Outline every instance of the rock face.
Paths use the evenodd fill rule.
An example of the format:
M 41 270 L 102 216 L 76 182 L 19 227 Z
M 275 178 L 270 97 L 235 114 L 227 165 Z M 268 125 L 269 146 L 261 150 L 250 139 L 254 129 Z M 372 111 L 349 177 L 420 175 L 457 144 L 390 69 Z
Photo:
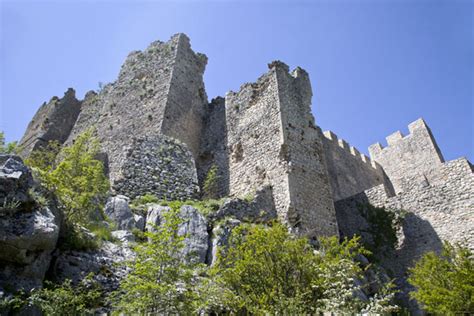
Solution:
M 179 225 L 178 234 L 186 237 L 184 242 L 183 255 L 191 261 L 205 263 L 207 256 L 209 239 L 208 230 L 208 222 L 204 216 L 200 214 L 197 209 L 189 205 L 183 205 L 180 209 L 178 216 L 184 221 Z M 163 216 L 163 212 L 167 212 L 171 209 L 166 206 L 162 206 L 155 204 L 151 204 L 148 209 L 146 230 L 153 231 L 155 226 L 160 226 L 164 220 Z
M 218 256 L 218 251 L 223 248 L 225 249 L 228 245 L 231 234 L 233 229 L 241 224 L 241 221 L 236 219 L 230 218 L 225 220 L 217 226 L 213 228 L 212 232 L 211 251 L 211 258 L 209 261 L 211 265 L 215 264 Z
M 0 210 L 0 288 L 8 288 L 9 291 L 22 289 L 27 291 L 35 287 L 41 287 L 44 276 L 49 266 L 52 251 L 55 249 L 59 234 L 60 222 L 55 210 L 48 206 L 40 206 L 30 197 L 29 192 L 33 187 L 33 181 L 30 172 L 19 157 L 1 155 L 0 160 L 2 164 L 0 168 L 0 198 L 2 202 Z
M 109 198 L 105 206 L 105 213 L 115 224 L 118 230 L 130 230 L 137 226 L 134 215 L 129 207 L 129 199 L 125 196 L 121 195 Z
M 251 197 L 252 199 L 247 200 L 239 198 L 229 199 L 222 205 L 216 213 L 212 215 L 212 220 L 219 220 L 225 218 L 231 217 L 238 220 L 243 221 L 257 222 L 264 223 L 277 219 L 277 214 L 273 200 L 272 189 L 271 187 L 265 187 L 256 192 L 255 196 Z
M 133 259 L 134 255 L 132 250 L 126 245 L 118 245 L 110 242 L 104 241 L 101 247 L 97 250 L 85 251 L 66 251 L 57 253 L 50 269 L 51 273 L 59 283 L 69 278 L 75 285 L 90 273 L 94 273 L 94 279 L 103 287 L 106 292 L 110 292 L 117 289 L 121 280 L 128 272 L 127 268 L 122 265 L 124 261 Z
M 33 181 L 30 170 L 24 165 L 20 157 L 16 156 L 0 154 L 0 206 L 5 208 L 8 203 L 25 203 L 31 200 L 28 191 L 33 186 Z

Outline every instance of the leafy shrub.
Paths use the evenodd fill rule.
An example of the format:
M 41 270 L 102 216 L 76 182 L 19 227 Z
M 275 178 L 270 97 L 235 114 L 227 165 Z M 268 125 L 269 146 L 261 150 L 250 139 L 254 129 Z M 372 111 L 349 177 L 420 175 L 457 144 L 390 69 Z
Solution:
M 45 288 L 34 291 L 28 300 L 39 307 L 43 313 L 47 316 L 77 315 L 92 314 L 96 308 L 100 307 L 101 303 L 101 293 L 100 286 L 92 280 L 92 274 L 89 274 L 84 280 L 74 287 L 70 280 L 66 280 L 62 285 L 56 285 L 47 281 L 45 283 Z
M 109 188 L 109 182 L 104 172 L 104 167 L 101 161 L 96 159 L 99 152 L 99 144 L 97 139 L 93 135 L 93 131 L 90 129 L 77 137 L 73 145 L 64 148 L 60 155 L 62 159 L 59 163 L 55 164 L 58 149 L 58 145 L 54 143 L 43 149 L 32 153 L 27 162 L 39 175 L 44 185 L 56 194 L 61 204 L 67 219 L 72 222 L 85 224 L 96 219 L 97 212 L 102 209 L 106 194 Z
M 129 314 L 189 314 L 192 310 L 192 303 L 196 298 L 192 288 L 193 267 L 185 261 L 181 253 L 184 246 L 184 236 L 178 235 L 178 227 L 181 221 L 178 216 L 179 208 L 171 202 L 171 211 L 163 213 L 163 223 L 152 232 L 144 232 L 150 242 L 138 244 L 135 249 L 137 257 L 126 265 L 132 270 L 122 282 L 118 291 L 114 293 L 117 311 Z
M 438 255 L 433 252 L 429 252 L 422 257 L 410 271 L 410 275 L 408 280 L 417 290 L 410 293 L 411 297 L 417 300 L 429 313 L 448 315 L 474 314 L 474 258 L 471 250 L 458 244 L 454 246 L 445 241 L 441 255 Z
M 250 314 L 314 314 L 322 312 L 351 313 L 370 308 L 353 295 L 358 289 L 353 280 L 361 276 L 362 270 L 354 259 L 357 255 L 368 253 L 358 244 L 358 237 L 340 242 L 334 237 L 321 239 L 319 250 L 315 251 L 306 238 L 299 238 L 290 234 L 282 224 L 274 223 L 272 227 L 245 224 L 233 229 L 227 250 L 220 250 L 216 264 L 211 269 L 207 287 L 208 294 L 203 296 L 206 303 L 205 309 L 223 312 Z M 373 304 L 380 310 L 387 312 L 395 308 L 389 304 L 389 299 L 385 296 L 375 300 Z
M 47 182 L 49 173 L 56 167 L 56 160 L 57 156 L 60 152 L 61 146 L 58 141 L 49 141 L 47 145 L 43 147 L 37 149 L 31 152 L 29 156 L 24 162 L 29 166 L 42 181 Z
M 161 200 L 156 196 L 152 194 L 145 194 L 145 195 L 137 197 L 131 201 L 131 205 L 136 207 L 138 206 L 147 204 L 152 203 L 159 203 Z
M 68 222 L 66 222 L 64 228 L 65 226 L 65 232 L 58 241 L 58 247 L 63 250 L 71 250 L 84 251 L 98 249 L 100 246 L 100 241 L 93 236 L 87 229 L 79 225 Z
M 112 229 L 104 224 L 99 222 L 97 223 L 92 223 L 87 226 L 87 227 L 96 238 L 100 241 L 104 241 L 115 242 L 116 240 L 112 235 Z
M 0 131 L 0 154 L 15 154 L 17 150 L 17 143 L 16 141 L 7 143 L 5 141 L 5 137 L 4 132 Z
M 135 241 L 140 242 L 146 242 L 147 240 L 147 236 L 146 238 L 145 232 L 135 227 L 134 229 L 133 227 L 131 231 L 135 238 Z
M 5 295 L 5 293 L 0 293 L 0 315 L 15 315 L 20 312 L 20 310 L 28 304 L 28 297 L 24 291 L 20 291 L 12 295 Z
M 403 215 L 387 210 L 383 207 L 376 207 L 370 204 L 365 204 L 363 205 L 358 205 L 358 209 L 361 215 L 365 217 L 369 225 L 368 231 L 372 237 L 372 242 L 364 242 L 364 246 L 373 254 L 372 259 L 377 259 L 377 257 L 384 253 L 386 249 L 394 249 L 397 242 L 397 227 Z

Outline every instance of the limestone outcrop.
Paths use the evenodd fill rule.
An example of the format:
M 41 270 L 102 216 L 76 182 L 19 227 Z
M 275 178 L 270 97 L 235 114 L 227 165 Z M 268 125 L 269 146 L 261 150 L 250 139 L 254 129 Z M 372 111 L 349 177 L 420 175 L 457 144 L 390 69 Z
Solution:
M 129 198 L 125 196 L 120 195 L 111 197 L 107 200 L 104 211 L 106 216 L 111 220 L 112 220 L 118 230 L 130 230 L 136 227 L 140 227 L 140 224 L 137 224 L 135 217 L 131 210 L 129 206 Z
M 183 205 L 180 209 L 178 215 L 182 222 L 178 228 L 178 235 L 185 236 L 184 247 L 182 251 L 183 255 L 191 261 L 205 263 L 207 256 L 209 239 L 208 230 L 208 221 L 197 209 L 189 205 Z M 163 206 L 154 204 L 151 204 L 148 208 L 146 229 L 150 231 L 154 231 L 156 227 L 161 226 L 164 220 L 163 216 L 163 212 L 167 212 L 171 209 L 167 206 Z
M 41 205 L 36 202 L 31 195 L 34 185 L 31 173 L 18 156 L 0 155 L 0 268 L 0 290 L 16 291 L 21 290 L 27 291 L 33 288 L 42 286 L 42 282 L 51 260 L 51 254 L 55 248 L 58 239 L 60 227 L 60 218 L 53 204 Z

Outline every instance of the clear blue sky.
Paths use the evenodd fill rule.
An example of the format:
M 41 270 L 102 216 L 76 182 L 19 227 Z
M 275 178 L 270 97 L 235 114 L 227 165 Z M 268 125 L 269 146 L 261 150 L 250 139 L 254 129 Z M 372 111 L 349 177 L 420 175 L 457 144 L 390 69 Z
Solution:
M 378 141 L 385 143 L 385 137 L 397 130 L 407 133 L 407 124 L 422 116 L 430 126 L 447 160 L 466 155 L 472 162 L 474 156 L 473 143 L 473 72 L 474 66 L 473 1 L 400 0 L 362 1 L 217 1 L 209 2 L 185 1 L 169 2 L 147 1 L 41 1 L 1 0 L 1 54 L 0 129 L 6 132 L 8 140 L 18 140 L 38 107 L 54 95 L 62 96 L 67 87 L 74 87 L 81 99 L 88 90 L 97 89 L 99 82 L 114 81 L 126 56 L 132 50 L 144 49 L 153 40 L 168 40 L 173 33 L 184 32 L 191 38 L 193 50 L 207 54 L 209 60 L 204 79 L 209 98 L 239 89 L 241 83 L 253 81 L 267 70 L 267 63 L 278 58 L 293 67 L 300 66 L 309 71 L 313 88 L 313 111 L 317 122 L 324 130 L 329 129 L 365 153 L 369 145 Z

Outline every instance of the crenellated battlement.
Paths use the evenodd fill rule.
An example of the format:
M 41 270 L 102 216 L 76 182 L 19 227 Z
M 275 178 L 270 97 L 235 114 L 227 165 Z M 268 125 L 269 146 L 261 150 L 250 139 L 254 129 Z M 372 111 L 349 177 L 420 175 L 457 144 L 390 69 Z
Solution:
M 372 159 L 381 165 L 392 182 L 397 193 L 403 191 L 404 182 L 402 178 L 423 176 L 429 179 L 433 169 L 440 168 L 444 160 L 430 129 L 422 118 L 421 118 L 408 125 L 409 134 L 405 136 L 399 130 L 386 137 L 387 146 L 383 147 L 380 143 L 375 143 L 369 147 L 369 152 Z
M 444 160 L 437 146 L 431 131 L 426 122 L 422 119 L 424 118 L 420 118 L 415 121 L 409 124 L 408 125 L 409 134 L 405 135 L 399 130 L 393 133 L 386 137 L 387 146 L 385 147 L 379 142 L 373 144 L 369 146 L 369 153 L 372 158 L 379 155 L 383 151 L 392 146 L 397 146 L 401 142 L 409 140 L 415 135 L 415 137 L 420 137 L 420 136 L 429 138 L 431 142 L 435 145 L 439 156 L 442 162 Z
M 384 184 L 386 180 L 382 167 L 377 163 L 362 153 L 356 148 L 343 139 L 340 139 L 333 131 L 324 131 L 322 139 L 324 147 L 325 158 L 327 167 L 330 177 L 330 181 L 333 193 L 333 199 L 336 201 L 352 196 L 377 185 Z
M 343 139 L 339 139 L 337 135 L 334 132 L 330 131 L 324 131 L 323 134 L 326 139 L 332 142 L 344 150 L 355 159 L 359 160 L 368 166 L 374 169 L 379 169 L 381 168 L 379 164 L 375 161 L 371 159 L 364 154 L 360 153 L 360 151 L 356 148 Z

